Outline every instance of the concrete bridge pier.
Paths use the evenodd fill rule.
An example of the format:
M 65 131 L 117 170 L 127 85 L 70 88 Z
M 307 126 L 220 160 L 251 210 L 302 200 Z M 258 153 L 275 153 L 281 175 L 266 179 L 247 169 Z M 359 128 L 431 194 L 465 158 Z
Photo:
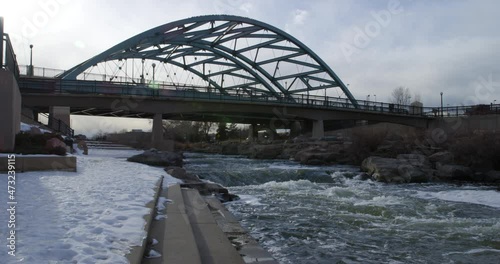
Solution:
M 301 132 L 301 123 L 299 121 L 295 121 L 290 123 L 290 137 L 295 137 L 300 136 Z
M 66 125 L 70 126 L 70 107 L 62 106 L 51 106 L 49 109 L 49 127 L 50 127 L 55 130 L 61 130 L 60 123 L 58 122 L 54 122 L 54 118 L 60 120 L 66 124 Z
M 155 114 L 154 114 L 152 130 L 152 147 L 158 149 L 162 148 L 163 138 L 163 122 L 162 124 L 163 119 L 162 114 L 157 113 Z
M 248 140 L 250 141 L 254 141 L 258 139 L 258 125 L 254 123 L 250 125 L 249 124 Z
M 312 138 L 319 139 L 319 138 L 323 138 L 325 135 L 324 127 L 324 123 L 323 120 L 313 120 L 312 123 Z

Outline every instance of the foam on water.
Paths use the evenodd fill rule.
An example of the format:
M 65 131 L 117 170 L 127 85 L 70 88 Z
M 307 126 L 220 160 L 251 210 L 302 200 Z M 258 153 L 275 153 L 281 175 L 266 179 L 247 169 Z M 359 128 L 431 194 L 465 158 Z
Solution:
M 500 212 L 495 205 L 497 201 L 496 194 L 491 188 L 437 184 L 417 184 L 391 185 L 361 180 L 359 168 L 344 166 L 305 166 L 289 161 L 268 161 L 231 158 L 227 159 L 223 156 L 211 157 L 208 168 L 202 155 L 185 166 L 188 170 L 205 175 L 208 180 L 224 184 L 221 179 L 234 184 L 230 191 L 240 196 L 243 200 L 226 204 L 229 210 L 241 220 L 243 226 L 282 264 L 305 263 L 445 263 L 470 262 L 476 259 L 482 263 L 496 263 L 500 256 L 498 234 L 500 230 Z M 462 255 L 451 255 L 443 256 L 443 252 L 462 252 Z M 458 201 L 445 201 L 453 198 Z M 476 252 L 469 255 L 463 252 Z
M 500 208 L 500 192 L 493 190 L 452 190 L 448 191 L 441 191 L 437 192 L 419 191 L 417 192 L 416 196 L 425 199 L 437 199 L 446 201 L 467 203 L 474 204 L 484 205 L 497 208 Z

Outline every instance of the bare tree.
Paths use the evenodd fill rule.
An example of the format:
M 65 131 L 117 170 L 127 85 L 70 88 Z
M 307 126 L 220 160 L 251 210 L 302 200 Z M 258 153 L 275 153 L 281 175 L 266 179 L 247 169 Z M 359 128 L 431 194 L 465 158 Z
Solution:
M 406 87 L 401 86 L 396 88 L 392 91 L 392 98 L 391 102 L 398 105 L 408 105 L 410 104 L 411 94 L 410 89 Z
M 414 98 L 413 102 L 418 102 L 422 103 L 422 99 L 420 98 L 422 98 L 420 94 L 421 93 L 416 92 L 414 95 Z

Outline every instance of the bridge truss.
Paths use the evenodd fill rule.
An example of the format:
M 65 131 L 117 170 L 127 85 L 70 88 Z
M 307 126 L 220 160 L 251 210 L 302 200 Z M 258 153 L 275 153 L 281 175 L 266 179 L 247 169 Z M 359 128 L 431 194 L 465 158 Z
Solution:
M 126 40 L 59 75 L 63 80 L 94 80 L 114 82 L 129 82 L 153 88 L 158 88 L 170 85 L 180 88 L 185 87 L 217 91 L 222 94 L 244 93 L 253 96 L 274 96 L 280 98 L 301 94 L 324 95 L 348 99 L 357 108 L 358 103 L 341 80 L 323 60 L 304 44 L 284 31 L 260 21 L 242 17 L 223 15 L 211 15 L 189 18 L 173 22 L 151 29 Z

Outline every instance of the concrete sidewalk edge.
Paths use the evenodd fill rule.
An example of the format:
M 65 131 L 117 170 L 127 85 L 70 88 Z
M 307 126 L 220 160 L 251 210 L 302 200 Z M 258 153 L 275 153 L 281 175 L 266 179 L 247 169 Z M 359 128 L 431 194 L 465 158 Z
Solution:
M 154 189 L 155 191 L 154 199 L 145 206 L 150 209 L 149 213 L 143 217 L 146 222 L 144 229 L 146 233 L 143 238 L 141 246 L 136 246 L 132 247 L 130 251 L 126 256 L 126 257 L 130 264 L 141 264 L 147 245 L 147 240 L 150 232 L 150 228 L 154 217 L 156 212 L 156 207 L 158 202 L 159 196 L 161 192 L 164 178 L 162 175 L 156 184 Z

